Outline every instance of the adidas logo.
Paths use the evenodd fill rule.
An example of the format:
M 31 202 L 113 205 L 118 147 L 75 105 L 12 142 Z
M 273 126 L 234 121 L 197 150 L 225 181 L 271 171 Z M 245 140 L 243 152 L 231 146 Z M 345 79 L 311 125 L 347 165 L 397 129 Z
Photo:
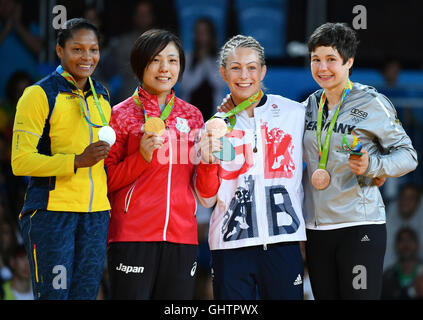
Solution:
M 361 242 L 369 242 L 370 240 L 368 236 L 366 235 L 368 234 L 364 235 L 362 239 L 361 238 Z
M 298 285 L 302 284 L 302 279 L 300 274 L 299 273 L 296 279 L 293 283 L 293 285 Z

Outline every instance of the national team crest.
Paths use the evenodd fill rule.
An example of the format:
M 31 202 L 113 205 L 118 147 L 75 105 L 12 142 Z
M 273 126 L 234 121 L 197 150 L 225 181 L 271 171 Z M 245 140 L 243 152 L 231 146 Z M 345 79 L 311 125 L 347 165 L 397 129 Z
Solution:
M 180 132 L 184 133 L 188 133 L 190 131 L 190 127 L 188 126 L 188 122 L 187 120 L 183 118 L 178 117 L 176 118 L 177 120 L 176 127 Z
M 277 128 L 269 129 L 266 122 L 261 127 L 264 139 L 265 153 L 266 157 L 265 162 L 265 179 L 278 178 L 292 178 L 295 170 L 295 164 L 293 160 L 293 154 L 294 146 L 292 143 L 292 136 L 281 129 Z

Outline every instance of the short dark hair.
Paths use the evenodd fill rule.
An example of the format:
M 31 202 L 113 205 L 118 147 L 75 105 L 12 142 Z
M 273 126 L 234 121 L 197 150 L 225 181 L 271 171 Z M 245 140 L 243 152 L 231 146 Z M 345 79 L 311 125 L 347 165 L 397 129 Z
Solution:
M 182 76 L 185 69 L 185 53 L 180 39 L 175 35 L 169 31 L 160 29 L 152 29 L 143 33 L 135 42 L 131 50 L 130 59 L 131 66 L 134 73 L 140 82 L 142 82 L 144 72 L 146 68 L 154 58 L 158 54 L 171 42 L 174 43 L 179 53 L 180 70 L 178 78 L 178 81 L 182 79 Z
M 61 46 L 62 47 L 64 47 L 67 40 L 73 37 L 74 33 L 79 30 L 84 29 L 90 30 L 94 32 L 96 36 L 99 43 L 100 43 L 100 35 L 97 27 L 86 19 L 82 18 L 75 18 L 68 20 L 66 23 L 66 28 L 64 29 L 60 29 L 57 34 L 57 44 Z
M 343 59 L 344 65 L 350 57 L 355 57 L 356 52 L 359 42 L 356 32 L 352 29 L 345 23 L 325 23 L 317 28 L 310 37 L 308 42 L 308 46 L 309 54 L 314 51 L 318 47 L 322 46 L 335 48 L 339 53 Z

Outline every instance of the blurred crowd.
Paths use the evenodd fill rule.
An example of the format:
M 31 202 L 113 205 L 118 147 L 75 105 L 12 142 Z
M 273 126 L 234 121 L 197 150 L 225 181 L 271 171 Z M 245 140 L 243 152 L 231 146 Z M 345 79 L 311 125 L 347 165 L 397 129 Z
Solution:
M 10 155 L 12 136 L 12 130 L 16 105 L 25 88 L 47 75 L 39 72 L 38 57 L 45 44 L 36 21 L 24 21 L 22 17 L 22 4 L 16 0 L 0 0 L 0 69 L 2 73 L 0 83 L 0 299 L 32 299 L 31 283 L 28 262 L 17 223 L 18 215 L 22 207 L 27 181 L 26 177 L 17 177 L 13 175 L 10 164 Z M 382 299 L 412 299 L 423 298 L 423 216 L 422 189 L 420 183 L 423 174 L 420 166 L 415 172 L 400 179 L 388 179 L 382 189 L 386 205 L 388 234 Z M 112 97 L 112 106 L 131 95 L 137 84 L 129 65 L 129 52 L 136 38 L 145 31 L 157 25 L 153 1 L 134 1 L 131 19 L 133 27 L 130 32 L 111 37 L 105 32 L 102 14 L 95 6 L 88 6 L 82 12 L 82 16 L 98 26 L 102 34 L 101 59 L 94 76 L 108 87 Z M 214 113 L 225 92 L 224 82 L 220 77 L 216 63 L 218 50 L 217 29 L 210 19 L 200 18 L 195 23 L 192 31 L 194 42 L 191 50 L 186 53 L 187 59 L 184 77 L 176 89 L 180 97 L 201 109 L 205 120 L 209 119 Z M 199 246 L 196 299 L 212 299 L 210 263 L 210 254 L 207 242 L 208 222 L 211 211 L 199 206 L 197 216 L 198 220 Z M 412 140 L 417 151 L 421 154 L 423 147 L 423 140 L 419 137 L 423 124 L 423 102 L 420 107 L 404 105 L 397 109 L 399 118 Z M 401 62 L 391 58 L 381 71 L 386 81 L 384 85 L 377 89 L 392 99 L 407 98 L 413 97 L 411 91 L 399 86 L 396 80 L 401 71 Z M 108 299 L 108 278 L 106 266 L 98 299 Z M 312 300 L 312 294 L 306 278 L 305 282 L 306 298 Z

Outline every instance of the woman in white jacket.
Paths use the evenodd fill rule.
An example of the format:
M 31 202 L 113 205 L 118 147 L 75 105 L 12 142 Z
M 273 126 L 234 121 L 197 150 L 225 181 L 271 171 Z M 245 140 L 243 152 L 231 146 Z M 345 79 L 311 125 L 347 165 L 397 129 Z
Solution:
M 221 150 L 222 145 L 217 136 L 209 131 L 204 133 L 198 145 L 201 151 L 203 162 L 197 167 L 196 189 L 201 204 L 207 207 L 215 205 L 210 222 L 209 243 L 212 255 L 214 299 L 256 299 L 258 294 L 261 299 L 303 299 L 303 265 L 299 242 L 305 240 L 305 230 L 301 205 L 303 197 L 301 182 L 302 176 L 302 142 L 304 126 L 305 111 L 302 105 L 283 97 L 263 93 L 262 84 L 266 71 L 263 48 L 254 38 L 238 35 L 229 40 L 223 47 L 220 54 L 220 74 L 229 87 L 233 101 L 236 107 L 227 114 L 219 113 L 214 117 L 226 119 L 228 130 L 223 139 L 224 153 L 231 154 L 227 149 L 228 141 L 234 146 L 234 158 L 219 160 L 214 156 Z

